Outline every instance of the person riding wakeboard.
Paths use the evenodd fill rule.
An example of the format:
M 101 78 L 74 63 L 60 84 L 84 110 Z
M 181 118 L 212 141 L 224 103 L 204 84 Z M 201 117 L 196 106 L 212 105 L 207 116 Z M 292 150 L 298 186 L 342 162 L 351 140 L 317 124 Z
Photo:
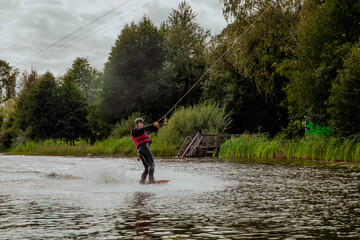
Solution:
M 156 121 L 155 123 L 148 125 L 144 126 L 144 121 L 142 118 L 138 118 L 134 120 L 135 128 L 131 130 L 131 137 L 134 144 L 137 149 L 137 153 L 143 164 L 145 169 L 141 176 L 140 184 L 145 184 L 145 180 L 149 174 L 149 184 L 151 184 L 155 183 L 154 174 L 154 168 L 155 166 L 153 156 L 151 152 L 149 147 L 152 141 L 148 134 L 147 135 L 146 130 L 148 130 L 154 127 L 158 127 L 159 125 Z

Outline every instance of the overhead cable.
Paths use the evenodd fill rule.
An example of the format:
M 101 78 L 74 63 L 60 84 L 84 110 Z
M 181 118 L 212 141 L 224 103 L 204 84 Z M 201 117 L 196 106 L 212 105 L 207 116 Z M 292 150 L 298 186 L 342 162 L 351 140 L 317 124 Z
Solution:
M 16 65 L 17 66 L 18 66 L 22 65 L 30 60 L 35 57 L 42 53 L 58 44 L 67 39 L 75 34 L 79 32 L 88 26 L 96 22 L 107 15 L 113 12 L 127 3 L 131 1 L 132 0 L 127 0 L 109 11 L 100 16 L 93 20 L 89 23 L 81 27 L 63 38 L 54 43 L 43 49 L 31 56 L 27 58 L 21 62 Z

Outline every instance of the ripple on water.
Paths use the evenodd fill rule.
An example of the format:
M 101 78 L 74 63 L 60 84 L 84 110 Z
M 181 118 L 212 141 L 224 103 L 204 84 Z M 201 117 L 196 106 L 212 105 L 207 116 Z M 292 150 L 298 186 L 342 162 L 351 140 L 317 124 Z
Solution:
M 143 168 L 134 159 L 126 158 L 79 158 L 0 156 L 0 230 L 0 239 L 77 239 L 162 239 L 166 238 L 197 239 L 360 239 L 359 173 L 322 169 L 275 165 L 262 165 L 223 163 L 205 159 L 199 160 L 155 159 L 157 165 L 155 175 L 157 179 L 171 179 L 169 184 L 157 186 L 139 185 L 138 181 Z

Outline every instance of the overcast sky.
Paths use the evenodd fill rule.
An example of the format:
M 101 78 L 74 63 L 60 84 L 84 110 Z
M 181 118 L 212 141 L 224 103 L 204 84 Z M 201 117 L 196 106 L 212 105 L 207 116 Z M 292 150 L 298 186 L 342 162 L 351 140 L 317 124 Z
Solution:
M 167 19 L 172 9 L 176 9 L 181 0 L 61 0 L 0 0 L 0 59 L 7 61 L 12 66 L 18 68 L 21 72 L 25 70 L 30 71 L 32 65 L 41 74 L 49 70 L 57 77 L 64 74 L 76 57 L 87 57 L 91 65 L 102 71 L 109 53 L 125 23 L 137 22 L 145 15 L 149 17 L 157 27 Z M 222 12 L 222 5 L 219 0 L 186 0 L 197 14 L 197 21 L 202 27 L 211 31 L 212 35 L 219 33 L 226 25 Z M 105 14 L 105 17 L 95 20 Z

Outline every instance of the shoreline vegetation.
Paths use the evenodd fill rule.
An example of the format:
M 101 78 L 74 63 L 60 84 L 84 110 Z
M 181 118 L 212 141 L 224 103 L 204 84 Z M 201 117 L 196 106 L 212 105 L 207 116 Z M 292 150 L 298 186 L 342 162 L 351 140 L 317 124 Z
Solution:
M 57 140 L 49 140 L 37 142 L 29 141 L 24 144 L 20 143 L 14 148 L 7 152 L 8 155 L 38 155 L 61 156 L 117 156 L 115 157 L 137 156 L 136 150 L 129 135 L 129 137 L 123 137 L 119 139 L 108 139 L 96 142 L 94 145 L 90 145 L 87 141 L 83 140 L 74 142 L 74 145 L 68 145 L 65 141 Z M 157 157 L 164 156 L 175 156 L 178 150 L 176 145 L 170 145 L 166 146 L 162 144 L 157 145 L 158 139 L 152 137 L 153 141 L 151 147 L 153 155 Z
M 247 158 L 261 158 L 284 159 L 294 159 L 299 160 L 303 159 L 312 160 L 340 161 L 349 162 L 360 162 L 360 143 L 357 138 L 345 139 L 343 140 L 339 138 L 333 137 L 328 138 L 310 135 L 305 137 L 288 140 L 280 135 L 271 139 L 263 134 L 244 134 L 240 137 L 231 139 L 222 144 L 220 149 L 219 156 L 224 157 Z
M 271 139 L 263 134 L 243 134 L 242 136 L 230 139 L 222 144 L 219 153 L 219 158 L 229 161 L 256 163 L 286 163 L 306 166 L 311 165 L 317 166 L 322 163 L 328 163 L 324 165 L 342 167 L 347 166 L 360 170 L 360 143 L 357 138 L 347 139 L 342 139 L 333 137 L 329 138 L 314 136 L 306 136 L 301 138 L 290 140 L 280 136 Z M 118 139 L 114 138 L 97 142 L 93 145 L 88 144 L 85 140 L 76 141 L 74 146 L 67 145 L 65 141 L 55 140 L 49 140 L 41 142 L 37 142 L 29 141 L 24 144 L 20 144 L 6 153 L 10 155 L 38 155 L 61 156 L 73 156 L 78 157 L 83 156 L 102 157 L 106 156 L 113 157 L 136 157 L 136 150 L 131 141 L 130 137 L 123 137 Z M 154 157 L 174 157 L 181 146 L 174 143 L 172 144 L 154 135 L 151 147 Z
M 334 137 L 329 138 L 311 135 L 306 136 L 290 140 L 279 135 L 271 139 L 264 134 L 244 134 L 239 137 L 231 139 L 222 144 L 219 153 L 219 158 L 230 159 L 235 159 L 236 162 L 248 163 L 271 164 L 283 164 L 320 167 L 341 168 L 360 171 L 360 142 L 358 137 L 349 138 L 345 139 Z
M 220 33 L 213 36 L 197 22 L 197 14 L 185 0 L 181 2 L 160 25 L 155 25 L 150 18 L 145 16 L 137 22 L 133 21 L 122 28 L 102 69 L 95 69 L 85 57 L 76 57 L 66 72 L 55 77 L 51 70 L 40 74 L 35 67 L 22 73 L 15 67 L 0 58 L 0 79 L 3 83 L 0 104 L 0 149 L 10 154 L 34 155 L 136 157 L 136 150 L 129 137 L 135 118 L 142 117 L 147 123 L 162 122 L 166 125 L 153 130 L 151 150 L 155 157 L 168 157 L 175 156 L 185 138 L 194 134 L 246 133 L 242 136 L 223 143 L 219 155 L 220 160 L 264 162 L 323 162 L 338 165 L 360 165 L 360 43 L 359 12 L 358 1 L 342 1 L 338 0 L 278 1 L 280 12 L 271 6 L 273 1 L 229 1 L 223 1 L 225 19 L 234 19 Z M 282 23 L 288 23 L 286 28 Z

